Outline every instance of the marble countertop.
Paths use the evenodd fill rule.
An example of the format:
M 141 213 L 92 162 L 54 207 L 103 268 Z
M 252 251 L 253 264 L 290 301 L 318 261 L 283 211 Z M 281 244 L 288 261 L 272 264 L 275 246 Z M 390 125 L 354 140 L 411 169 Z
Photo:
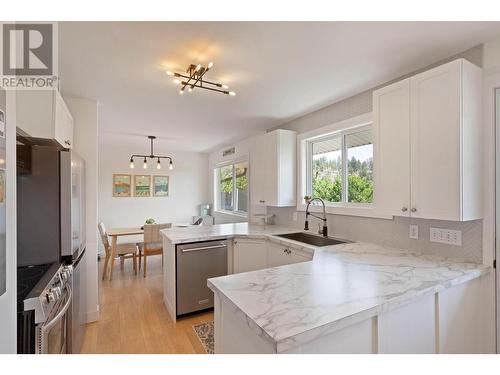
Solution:
M 369 318 L 421 297 L 479 277 L 491 271 L 489 266 L 449 260 L 412 251 L 400 250 L 372 244 L 358 242 L 315 249 L 312 261 L 209 279 L 208 285 L 224 302 L 229 304 L 254 332 L 272 343 L 281 352 L 346 326 Z
M 175 227 L 162 230 L 161 233 L 170 243 L 174 244 L 231 238 L 236 236 L 250 238 L 265 238 L 270 235 L 284 233 L 296 232 L 300 230 L 272 225 L 259 225 L 244 223 L 231 223 L 229 224 L 208 225 L 184 227 Z

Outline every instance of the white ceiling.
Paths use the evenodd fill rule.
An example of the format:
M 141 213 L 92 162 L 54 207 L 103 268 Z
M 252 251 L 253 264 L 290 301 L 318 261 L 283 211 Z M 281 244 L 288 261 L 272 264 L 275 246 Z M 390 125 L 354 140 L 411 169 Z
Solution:
M 500 34 L 500 23 L 448 22 L 423 23 L 357 22 L 250 22 L 62 22 L 59 27 L 60 72 L 63 93 L 99 100 L 102 104 L 101 137 L 113 139 L 118 132 L 136 142 L 143 138 L 147 149 L 146 134 L 158 135 L 161 146 L 177 150 L 207 151 L 276 126 L 315 110 L 467 49 Z M 171 78 L 166 76 L 165 70 L 184 71 L 190 63 L 207 65 L 212 60 L 215 65 L 205 78 L 226 83 L 238 94 L 234 97 L 199 90 L 180 96 Z

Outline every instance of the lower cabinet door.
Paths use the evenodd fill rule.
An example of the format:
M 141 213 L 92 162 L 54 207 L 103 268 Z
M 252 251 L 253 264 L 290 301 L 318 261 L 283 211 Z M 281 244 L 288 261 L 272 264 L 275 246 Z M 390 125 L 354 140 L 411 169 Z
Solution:
M 267 268 L 267 252 L 265 240 L 236 239 L 233 244 L 233 254 L 234 264 L 233 269 L 235 273 L 247 272 Z
M 290 261 L 289 263 L 298 263 L 310 261 L 313 259 L 313 255 L 303 251 L 294 249 L 290 249 L 290 251 L 291 251 L 289 255 Z
M 286 246 L 278 244 L 271 242 L 267 242 L 267 257 L 268 267 L 275 267 L 285 265 L 291 263 L 290 255 L 288 253 L 288 249 Z

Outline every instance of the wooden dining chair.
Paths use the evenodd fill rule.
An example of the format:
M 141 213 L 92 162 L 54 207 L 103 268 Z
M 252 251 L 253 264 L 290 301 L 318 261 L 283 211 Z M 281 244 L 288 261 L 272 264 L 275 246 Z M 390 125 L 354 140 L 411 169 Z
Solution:
M 170 223 L 166 223 L 164 224 L 144 224 L 144 242 L 138 243 L 137 245 L 139 249 L 139 271 L 141 268 L 141 259 L 143 256 L 144 260 L 143 274 L 146 278 L 147 268 L 147 257 L 149 256 L 162 254 L 162 265 L 163 263 L 163 245 L 161 236 L 160 231 L 167 228 L 171 228 L 172 224 Z
M 118 255 L 123 259 L 133 258 L 133 264 L 134 274 L 137 275 L 137 252 L 138 248 L 136 243 L 120 243 L 116 245 L 116 251 L 115 256 Z M 103 273 L 102 279 L 104 280 L 106 276 L 109 261 L 112 256 L 112 250 L 104 224 L 101 221 L 98 225 L 98 228 L 104 248 L 105 252 L 105 257 Z M 113 270 L 113 265 L 109 272 L 109 278 L 111 281 Z

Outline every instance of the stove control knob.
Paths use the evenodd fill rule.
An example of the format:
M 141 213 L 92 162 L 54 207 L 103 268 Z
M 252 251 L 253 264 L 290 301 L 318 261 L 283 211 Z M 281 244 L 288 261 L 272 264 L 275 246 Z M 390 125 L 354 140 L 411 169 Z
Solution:
M 48 303 L 55 302 L 56 300 L 56 298 L 53 292 L 49 292 L 46 294 L 46 298 Z
M 66 271 L 64 270 L 62 270 L 60 276 L 61 274 L 61 278 L 64 282 L 65 281 L 68 279 L 68 275 Z
M 56 300 L 61 296 L 61 289 L 60 287 L 56 287 L 50 290 L 52 291 L 50 292 L 54 293 Z

